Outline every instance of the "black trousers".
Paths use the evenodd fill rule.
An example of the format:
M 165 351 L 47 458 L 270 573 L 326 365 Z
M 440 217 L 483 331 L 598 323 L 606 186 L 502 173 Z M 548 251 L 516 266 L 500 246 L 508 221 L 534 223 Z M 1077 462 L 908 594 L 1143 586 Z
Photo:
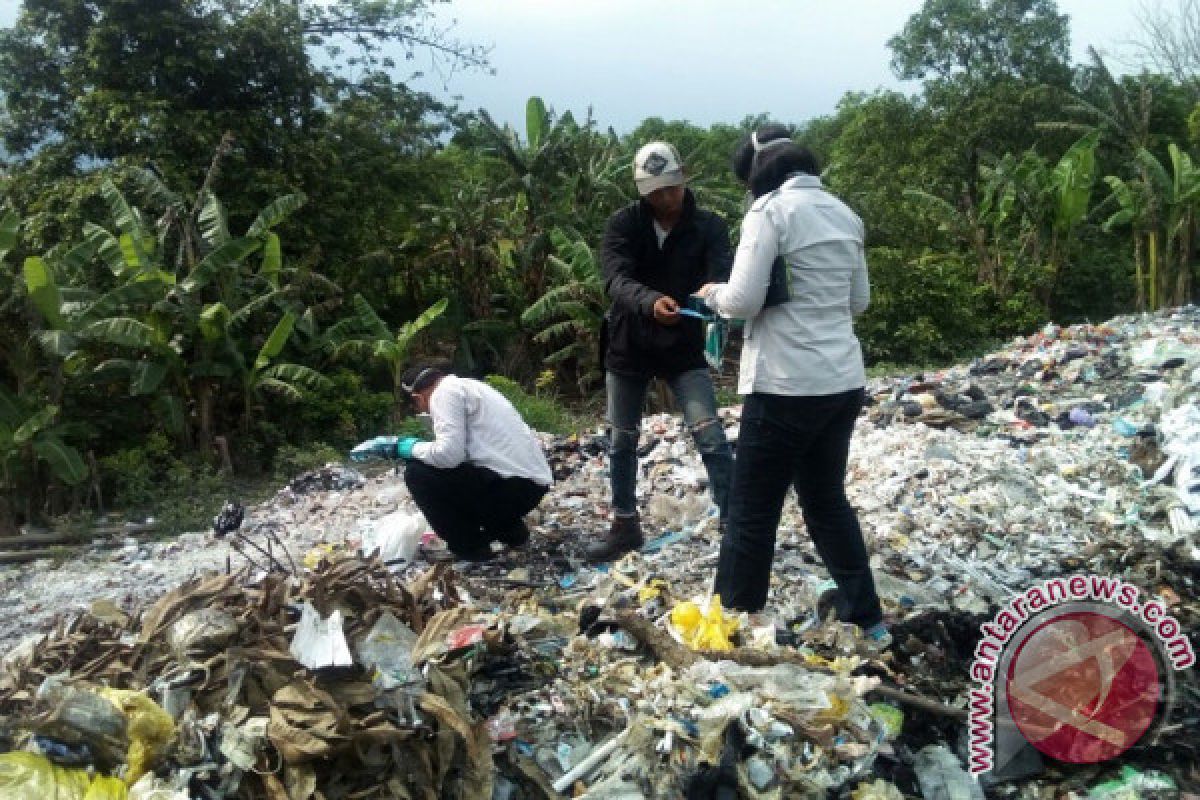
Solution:
M 503 477 L 488 469 L 467 463 L 447 469 L 433 467 L 413 458 L 405 467 L 405 481 L 414 500 L 435 532 L 444 540 L 455 555 L 462 556 L 480 553 L 491 541 L 503 539 L 507 533 L 523 524 L 523 517 L 539 503 L 549 488 L 528 479 L 519 477 Z
M 762 609 L 766 603 L 779 521 L 789 486 L 795 487 L 806 525 L 818 553 L 839 588 L 838 615 L 841 620 L 869 628 L 883 619 L 859 522 L 846 497 L 844 487 L 848 451 L 855 420 L 864 402 L 864 390 L 857 389 L 833 395 L 795 397 L 754 393 L 744 401 L 730 500 L 730 517 L 721 547 L 714 589 L 728 607 L 754 612 Z

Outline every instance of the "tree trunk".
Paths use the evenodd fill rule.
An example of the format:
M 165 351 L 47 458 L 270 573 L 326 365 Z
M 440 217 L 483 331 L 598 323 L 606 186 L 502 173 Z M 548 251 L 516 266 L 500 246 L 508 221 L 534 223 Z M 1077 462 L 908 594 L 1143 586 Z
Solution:
M 1181 225 L 1178 243 L 1178 255 L 1177 270 L 1172 305 L 1178 306 L 1188 303 L 1190 299 L 1191 269 L 1192 234 L 1193 223 L 1189 216 Z
M 94 498 L 95 507 L 98 512 L 104 513 L 104 507 L 103 496 L 100 481 L 100 472 L 94 451 L 90 450 L 87 453 L 87 460 L 89 468 L 89 491 Z
M 213 445 L 213 406 L 214 398 L 211 384 L 206 381 L 201 381 L 197 394 L 198 426 L 199 426 L 197 448 L 207 459 L 211 453 Z
M 0 536 L 16 536 L 19 532 L 14 512 L 6 492 L 0 494 Z
M 241 418 L 240 428 L 242 435 L 248 438 L 251 428 L 254 406 L 254 396 L 253 391 L 249 385 L 244 385 L 243 390 L 243 410 Z
M 232 475 L 234 470 L 231 455 L 231 451 L 226 436 L 216 436 L 214 441 L 218 454 L 221 472 L 227 475 Z
M 1144 253 L 1142 235 L 1140 231 L 1135 230 L 1134 235 L 1135 283 L 1135 309 L 1139 312 L 1144 312 L 1146 308 Z
M 1149 291 L 1149 309 L 1153 311 L 1159 309 L 1159 270 L 1158 233 L 1155 229 L 1148 233 L 1149 265 L 1148 275 Z

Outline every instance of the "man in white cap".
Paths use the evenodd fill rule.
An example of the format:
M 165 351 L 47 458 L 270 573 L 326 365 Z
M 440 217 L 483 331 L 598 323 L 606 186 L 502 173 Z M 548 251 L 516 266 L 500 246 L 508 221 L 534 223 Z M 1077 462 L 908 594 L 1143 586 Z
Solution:
M 614 520 L 607 536 L 587 548 L 592 561 L 605 561 L 642 546 L 643 540 L 636 503 L 637 451 L 642 408 L 650 379 L 661 378 L 669 384 L 704 462 L 714 500 L 724 521 L 732 469 L 732 454 L 716 411 L 715 393 L 704 355 L 704 334 L 702 321 L 685 313 L 688 297 L 708 281 L 724 281 L 733 262 L 726 222 L 712 212 L 698 208 L 693 194 L 686 186 L 687 177 L 677 149 L 669 143 L 658 141 L 643 145 L 634 158 L 634 179 L 642 199 L 616 212 L 607 222 L 600 255 L 611 305 L 605 317 L 601 358 L 606 374 L 611 489 Z

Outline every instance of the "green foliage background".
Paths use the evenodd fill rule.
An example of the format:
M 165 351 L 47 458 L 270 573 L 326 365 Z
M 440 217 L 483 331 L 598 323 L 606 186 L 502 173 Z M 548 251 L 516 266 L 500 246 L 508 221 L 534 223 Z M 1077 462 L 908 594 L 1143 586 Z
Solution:
M 396 380 L 412 359 L 436 359 L 492 381 L 542 430 L 571 431 L 602 390 L 595 352 L 606 302 L 596 249 L 607 215 L 636 198 L 628 164 L 635 149 L 649 139 L 668 139 L 683 152 L 697 198 L 738 226 L 743 194 L 728 165 L 732 149 L 749 130 L 780 121 L 819 156 L 827 185 L 855 208 L 867 223 L 873 302 L 857 327 L 870 363 L 915 364 L 947 361 L 1046 323 L 1097 319 L 1194 300 L 1196 207 L 1200 202 L 1200 173 L 1193 162 L 1200 97 L 1196 75 L 1146 73 L 1115 78 L 1099 55 L 1071 64 L 1068 21 L 1052 0 L 929 0 L 889 42 L 896 75 L 922 83 L 916 94 L 848 92 L 832 115 L 810 120 L 774 120 L 769 113 L 709 126 L 652 117 L 622 136 L 592 117 L 529 99 L 519 131 L 410 87 L 388 53 L 429 54 L 453 68 L 487 69 L 485 51 L 444 37 L 429 15 L 437 0 L 217 3 L 206 0 L 25 0 L 14 28 L 0 31 L 0 142 L 6 155 L 0 183 L 0 530 L 68 511 L 142 506 L 189 486 L 220 493 L 236 479 L 280 475 L 330 458 L 364 436 L 420 427 L 404 415 Z

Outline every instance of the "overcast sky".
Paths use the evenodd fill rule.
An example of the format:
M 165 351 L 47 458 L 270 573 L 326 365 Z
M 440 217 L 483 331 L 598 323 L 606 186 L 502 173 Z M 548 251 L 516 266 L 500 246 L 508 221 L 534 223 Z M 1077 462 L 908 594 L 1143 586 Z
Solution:
M 747 115 L 763 112 L 792 124 L 832 112 L 844 92 L 885 87 L 916 90 L 902 85 L 892 76 L 886 42 L 922 4 L 918 0 L 454 0 L 440 15 L 457 20 L 455 36 L 493 47 L 490 60 L 497 74 L 457 73 L 444 82 L 422 57 L 408 64 L 427 72 L 417 85 L 443 98 L 459 97 L 462 109 L 486 108 L 498 121 L 514 123 L 523 132 L 524 103 L 536 93 L 559 112 L 571 110 L 579 117 L 591 106 L 599 123 L 625 133 L 648 116 L 688 120 L 703 125 L 719 122 L 737 123 Z M 1073 53 L 1079 61 L 1089 44 L 1111 51 L 1137 32 L 1137 11 L 1146 0 L 1058 0 L 1059 10 L 1070 15 Z M 12 25 L 19 0 L 0 0 L 0 25 Z
M 648 116 L 688 120 L 703 125 L 719 122 L 737 123 L 746 115 L 766 112 L 785 122 L 799 122 L 832 112 L 844 92 L 887 87 L 915 91 L 916 85 L 903 86 L 891 73 L 886 43 L 921 6 L 920 0 L 580 0 L 455 0 L 445 12 L 458 20 L 457 33 L 465 39 L 494 45 L 491 61 L 497 75 L 459 74 L 451 77 L 447 94 L 461 95 L 463 108 L 485 107 L 497 118 L 523 128 L 524 100 L 536 93 L 559 111 L 572 110 L 578 117 L 590 104 L 599 123 L 625 133 Z M 1059 10 L 1071 16 L 1072 49 L 1077 60 L 1084 59 L 1089 43 L 1107 51 L 1135 34 L 1137 13 L 1143 0 L 1058 0 Z M 420 85 L 441 95 L 441 80 L 429 79 Z

